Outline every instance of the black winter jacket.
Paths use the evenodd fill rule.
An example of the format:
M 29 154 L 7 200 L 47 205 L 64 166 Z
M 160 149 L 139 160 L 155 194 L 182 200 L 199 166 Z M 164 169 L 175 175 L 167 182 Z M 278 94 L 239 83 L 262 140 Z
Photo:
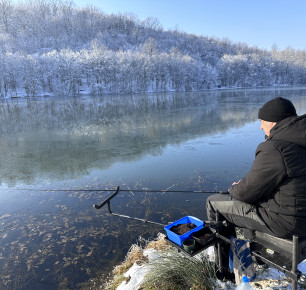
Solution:
M 258 213 L 262 217 L 266 224 L 275 235 L 281 237 L 291 237 L 293 233 L 302 236 L 306 236 L 306 115 L 295 117 L 289 117 L 279 122 L 273 127 L 265 141 L 258 146 L 255 155 L 255 159 L 251 169 L 243 179 L 236 185 L 231 186 L 229 189 L 231 196 L 238 200 L 253 204 Z

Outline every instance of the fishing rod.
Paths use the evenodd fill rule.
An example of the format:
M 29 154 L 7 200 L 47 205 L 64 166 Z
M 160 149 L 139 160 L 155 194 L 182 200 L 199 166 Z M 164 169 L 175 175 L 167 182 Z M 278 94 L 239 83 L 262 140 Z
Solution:
M 209 191 L 193 190 L 195 191 L 189 190 L 165 190 L 157 189 L 159 190 L 149 189 L 141 189 L 136 190 L 132 189 L 120 189 L 121 192 L 144 193 L 152 193 L 156 192 L 167 193 L 218 193 L 225 194 L 229 192 L 225 191 Z M 76 191 L 89 192 L 111 192 L 115 190 L 113 189 L 31 189 L 19 188 L 16 190 L 25 191 L 37 191 L 52 192 L 50 191 L 57 192 L 72 192 Z
M 110 202 L 119 192 L 120 191 L 127 191 L 125 190 L 120 190 L 120 188 L 121 187 L 117 186 L 116 191 L 106 199 L 100 204 L 99 205 L 95 204 L 92 206 L 96 209 L 100 209 L 107 204 L 109 213 L 115 216 L 131 219 L 144 222 L 144 223 L 148 223 L 162 226 L 166 226 L 166 224 L 163 224 L 145 219 L 134 217 L 129 216 L 115 213 L 113 213 L 110 207 Z M 210 221 L 205 222 L 208 224 L 214 223 L 216 222 Z M 228 193 L 224 191 L 220 192 L 220 191 L 216 193 Z M 183 192 L 185 192 L 184 190 Z M 189 192 L 188 190 L 187 192 Z

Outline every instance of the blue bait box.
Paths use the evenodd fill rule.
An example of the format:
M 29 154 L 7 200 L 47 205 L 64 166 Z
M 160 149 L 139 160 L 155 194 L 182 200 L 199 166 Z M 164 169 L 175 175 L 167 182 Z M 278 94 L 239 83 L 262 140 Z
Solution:
M 165 230 L 167 234 L 168 239 L 181 246 L 182 246 L 184 240 L 191 238 L 193 233 L 198 231 L 204 227 L 204 222 L 197 218 L 192 216 L 186 216 L 164 227 Z M 182 235 L 179 235 L 171 231 L 170 228 L 179 224 L 186 224 L 188 223 L 192 223 L 196 225 L 196 228 L 193 229 L 186 233 Z

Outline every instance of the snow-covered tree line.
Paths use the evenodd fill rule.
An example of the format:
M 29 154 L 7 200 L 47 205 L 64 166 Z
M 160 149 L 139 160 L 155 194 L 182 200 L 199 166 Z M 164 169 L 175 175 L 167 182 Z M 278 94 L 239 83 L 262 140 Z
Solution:
M 233 43 L 227 39 L 217 39 L 193 35 L 173 30 L 164 31 L 156 18 L 149 18 L 143 21 L 131 14 L 107 15 L 93 7 L 76 8 L 73 3 L 62 0 L 33 0 L 13 4 L 12 0 L 0 0 L 0 97 L 15 96 L 22 92 L 30 96 L 40 95 L 44 93 L 74 95 L 86 91 L 94 94 L 115 93 L 135 93 L 153 91 L 193 91 L 219 87 L 289 85 L 306 85 L 306 51 L 290 49 L 280 50 L 274 48 L 270 51 L 263 50 L 240 43 Z

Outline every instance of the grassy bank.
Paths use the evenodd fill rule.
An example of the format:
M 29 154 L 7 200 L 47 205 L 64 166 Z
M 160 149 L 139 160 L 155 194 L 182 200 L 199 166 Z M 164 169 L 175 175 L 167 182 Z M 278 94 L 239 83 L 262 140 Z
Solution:
M 164 235 L 160 234 L 156 240 L 147 243 L 144 248 L 137 245 L 133 245 L 128 253 L 124 262 L 113 270 L 111 278 L 103 285 L 103 289 L 114 290 L 122 283 L 121 287 L 128 284 L 132 277 L 126 274 L 131 267 L 140 267 L 144 276 L 137 278 L 143 280 L 138 288 L 143 290 L 150 289 L 185 289 L 202 290 L 214 289 L 216 282 L 214 268 L 206 255 L 199 256 L 198 258 L 190 258 L 178 252 L 169 246 L 164 239 Z M 149 251 L 155 254 L 148 257 L 145 253 Z M 135 275 L 141 275 L 136 269 Z

